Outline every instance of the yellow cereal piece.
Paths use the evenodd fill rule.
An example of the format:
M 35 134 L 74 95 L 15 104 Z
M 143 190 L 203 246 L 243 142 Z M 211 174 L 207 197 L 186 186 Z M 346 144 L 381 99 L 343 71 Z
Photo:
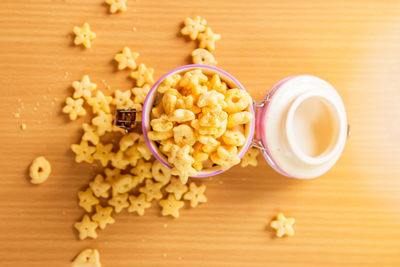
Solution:
M 99 200 L 93 195 L 93 191 L 89 188 L 88 188 L 84 191 L 79 191 L 78 193 L 79 203 L 78 205 L 83 208 L 83 209 L 89 213 L 92 212 L 92 206 L 99 204 Z
M 221 81 L 220 77 L 218 74 L 214 74 L 212 78 L 209 82 L 209 90 L 214 90 L 220 93 L 225 94 L 227 89 L 227 85 L 226 83 Z
M 225 96 L 225 102 L 227 103 L 227 107 L 223 109 L 230 114 L 240 112 L 244 110 L 249 106 L 252 104 L 252 100 L 250 96 L 243 90 L 241 90 L 237 88 L 227 90 Z
M 35 158 L 30 166 L 30 172 L 29 172 L 31 179 L 31 183 L 34 184 L 40 184 L 46 181 L 48 178 L 51 172 L 51 166 L 49 161 L 47 161 L 45 157 L 41 156 L 36 158 Z
M 76 256 L 71 265 L 71 267 L 101 267 L 100 258 L 99 253 L 97 249 L 85 249 Z
M 259 149 L 255 148 L 249 148 L 244 156 L 242 157 L 241 162 L 241 167 L 246 167 L 250 165 L 251 166 L 256 166 L 258 165 L 257 156 L 258 156 L 260 152 Z
M 100 111 L 98 115 L 92 119 L 92 124 L 96 126 L 97 128 L 97 134 L 101 136 L 103 135 L 107 132 L 112 132 L 113 126 L 113 117 L 111 114 L 107 114 L 102 111 Z
M 226 130 L 227 126 L 227 120 L 224 120 L 222 123 L 217 129 L 216 133 L 214 135 L 215 138 L 220 138 Z
M 154 118 L 160 118 L 163 114 L 164 113 L 163 106 L 162 102 L 160 102 L 156 107 L 152 108 L 151 112 Z
M 169 121 L 167 115 L 164 114 L 159 117 L 159 118 L 150 120 L 150 123 L 153 130 L 159 132 L 170 131 L 173 127 L 173 122 Z
M 196 16 L 195 18 L 185 18 L 184 21 L 185 26 L 181 29 L 181 33 L 182 35 L 186 35 L 190 37 L 190 39 L 194 40 L 198 37 L 199 33 L 204 32 L 206 28 L 206 24 L 207 24 L 206 20 L 201 18 L 200 16 Z
M 136 86 L 140 87 L 144 85 L 146 83 L 150 85 L 153 85 L 154 83 L 154 77 L 153 79 L 154 69 L 152 68 L 148 68 L 144 65 L 146 64 L 141 63 L 138 68 L 135 72 L 131 72 L 130 77 L 136 80 Z
M 200 107 L 206 107 L 215 108 L 211 110 L 216 111 L 222 108 L 223 109 L 227 107 L 227 105 L 225 101 L 224 102 L 225 97 L 224 94 L 218 92 L 214 90 L 210 90 L 212 91 L 207 91 L 200 94 L 197 102 L 197 106 Z M 217 108 L 217 110 L 214 109 Z
M 114 207 L 116 213 L 120 213 L 123 209 L 129 207 L 128 198 L 128 193 L 123 193 L 125 194 L 117 194 L 112 197 L 108 202 L 108 204 Z
M 74 81 L 72 84 L 72 86 L 74 90 L 73 98 L 78 99 L 82 97 L 86 99 L 86 100 L 90 98 L 91 96 L 91 92 L 95 90 L 97 88 L 97 84 L 91 82 L 89 77 L 88 75 L 84 75 L 79 83 L 79 81 Z
M 207 50 L 202 48 L 199 48 L 192 51 L 192 60 L 194 64 L 199 64 L 215 66 L 217 65 L 217 62 L 212 54 Z
M 124 169 L 129 165 L 129 160 L 128 162 L 126 155 L 125 157 L 123 150 L 122 152 L 121 150 L 116 153 L 113 153 L 111 159 L 111 165 L 116 168 L 123 170 Z
M 128 67 L 130 69 L 135 70 L 137 67 L 136 60 L 139 56 L 139 53 L 135 52 L 132 52 L 130 48 L 125 46 L 122 51 L 122 53 L 116 54 L 114 58 L 118 63 L 118 69 L 121 70 L 122 70 Z
M 196 168 L 196 171 L 201 171 L 203 168 L 203 162 L 208 159 L 209 155 L 208 153 L 204 153 L 202 150 L 202 146 L 204 146 L 199 142 L 197 142 L 194 146 L 194 150 L 192 154 L 194 161 L 194 162 L 192 165 L 195 170 Z M 215 149 L 216 151 L 216 146 Z M 201 135 L 200 137 L 202 137 Z
M 136 87 L 132 89 L 132 93 L 134 97 L 134 98 L 133 102 L 139 104 L 144 104 L 146 98 L 150 90 L 150 85 L 148 84 L 146 84 L 141 87 Z
M 118 11 L 124 12 L 127 11 L 127 7 L 126 4 L 127 0 L 107 0 L 105 1 L 109 6 L 110 4 L 110 10 L 109 8 L 110 13 L 116 13 Z
M 132 146 L 125 151 L 126 160 L 130 163 L 128 164 L 131 165 L 133 167 L 137 165 L 138 160 L 142 158 L 142 156 L 138 149 L 137 150 L 137 145 L 133 145 L 135 146 Z
M 99 137 L 96 132 L 97 132 L 97 128 L 95 126 L 87 124 L 88 123 L 83 123 L 82 126 L 84 133 L 81 140 L 90 142 L 94 145 L 97 145 L 99 142 Z
M 109 191 L 111 187 L 110 183 L 106 181 L 102 175 L 98 174 L 99 175 L 96 175 L 93 181 L 89 183 L 89 185 L 92 191 L 96 197 L 108 198 L 109 196 Z
M 141 135 L 139 139 L 139 141 L 137 145 L 137 148 L 140 153 L 145 160 L 150 160 L 152 158 L 152 154 L 145 140 L 143 135 Z
M 184 206 L 184 202 L 176 199 L 174 195 L 173 194 L 169 194 L 167 199 L 163 199 L 159 201 L 160 206 L 162 207 L 162 211 L 161 212 L 162 216 L 166 216 L 170 215 L 176 218 L 180 217 L 179 216 L 179 209 L 180 209 Z
M 177 87 L 181 79 L 181 75 L 177 74 L 173 74 L 166 77 L 162 83 L 158 88 L 157 91 L 160 93 L 165 93 L 166 91 L 166 90 Z
M 138 177 L 140 182 L 138 183 L 140 183 L 146 178 L 152 178 L 151 168 L 152 164 L 151 162 L 145 162 L 141 159 L 140 159 L 135 167 L 130 170 L 130 172 Z
M 151 202 L 146 201 L 146 197 L 145 194 L 142 193 L 137 196 L 129 196 L 129 200 L 131 204 L 128 209 L 128 212 L 138 212 L 136 213 L 140 216 L 143 216 L 145 212 L 145 209 L 150 207 L 151 206 Z
M 116 106 L 117 109 L 125 109 L 130 108 L 133 106 L 133 102 L 131 99 L 131 92 L 132 91 L 128 90 L 124 92 L 117 90 L 114 93 L 114 97 L 111 103 Z
M 238 125 L 245 124 L 249 122 L 250 122 L 253 117 L 251 113 L 247 111 L 241 111 L 243 112 L 239 112 L 231 114 L 228 115 L 227 126 L 228 128 L 232 128 Z
M 104 95 L 101 91 L 97 91 L 96 96 L 88 99 L 88 103 L 92 108 L 93 113 L 98 114 L 102 113 L 100 112 L 102 111 L 105 113 L 110 113 L 110 103 L 112 102 L 113 98 L 110 96 L 104 96 Z
M 117 179 L 115 179 L 112 185 L 112 187 L 113 195 L 122 194 L 129 192 L 132 189 L 138 184 L 137 180 L 134 179 L 131 175 L 127 174 L 122 174 L 124 175 L 120 175 Z
M 26 130 L 27 126 L 26 123 L 22 123 L 21 125 L 21 129 L 24 130 Z
M 197 171 L 191 166 L 194 162 L 194 158 L 190 155 L 191 149 L 190 145 L 185 145 L 181 147 L 174 145 L 171 149 L 171 155 L 168 157 L 168 161 L 174 165 L 172 169 L 172 174 L 174 175 L 178 175 L 181 180 L 182 184 L 186 184 L 189 176 L 193 176 L 197 174 Z
M 176 144 L 181 145 L 190 145 L 190 146 L 194 145 L 196 141 L 196 137 L 193 129 L 189 126 L 185 124 L 182 124 L 173 128 L 174 140 Z
M 96 213 L 92 216 L 92 220 L 95 222 L 97 222 L 100 229 L 104 229 L 105 228 L 107 224 L 113 224 L 115 223 L 115 219 L 111 216 L 113 209 L 112 207 L 102 207 L 101 205 L 97 205 L 96 208 Z
M 171 178 L 171 170 L 163 165 L 159 161 L 155 160 L 152 164 L 151 168 L 151 172 L 153 179 L 162 184 L 165 185 L 169 183 Z
M 214 146 L 212 147 L 218 146 L 220 142 L 215 139 L 214 137 L 206 135 L 203 135 L 199 136 L 199 140 L 198 138 L 199 143 L 209 146 Z
M 173 111 L 173 113 L 168 116 L 168 120 L 171 121 L 175 122 L 180 123 L 193 120 L 195 119 L 195 116 L 193 112 L 189 110 L 183 109 L 177 109 Z
M 223 142 L 227 145 L 238 146 L 243 146 L 246 140 L 244 134 L 237 130 L 226 130 L 222 136 L 222 138 Z
M 200 127 L 211 127 L 215 129 L 215 128 L 220 127 L 223 123 L 223 122 L 227 121 L 228 114 L 224 111 L 220 111 L 216 110 L 217 111 L 206 112 L 208 113 L 202 113 L 198 116 L 199 120 L 199 123 Z
M 174 175 L 179 176 L 180 179 L 183 184 L 186 184 L 190 176 L 194 176 L 198 173 L 197 172 L 192 166 L 185 163 L 183 164 L 175 164 L 175 165 L 171 170 L 171 174 Z
M 219 146 L 216 152 L 211 155 L 210 158 L 215 164 L 220 165 L 223 170 L 227 169 L 232 166 L 237 164 L 241 161 L 240 160 L 237 154 L 237 147 L 235 146 L 229 146 L 223 147 L 225 146 Z
M 73 33 L 74 32 L 76 36 L 74 40 L 74 44 L 76 45 L 80 45 L 81 44 L 87 48 L 90 48 L 91 46 L 91 41 L 96 38 L 96 34 L 92 31 L 91 32 L 90 26 L 89 24 L 85 22 L 82 26 L 83 27 L 78 27 L 76 25 L 73 29 Z
M 201 69 L 194 69 L 196 70 L 189 71 L 185 73 L 183 77 L 180 81 L 179 85 L 185 88 L 190 89 L 191 94 L 195 95 L 196 96 L 201 93 L 207 91 L 207 86 L 202 86 L 208 81 L 208 77 L 204 74 L 202 73 Z
M 120 150 L 125 151 L 129 148 L 132 147 L 139 138 L 141 136 L 137 133 L 135 132 L 131 132 L 128 134 L 123 136 L 120 140 L 119 144 Z
M 202 151 L 205 153 L 210 154 L 216 151 L 217 151 L 218 147 L 218 146 L 207 145 L 203 145 L 202 147 Z
M 112 143 L 105 145 L 99 142 L 96 146 L 96 151 L 93 155 L 93 157 L 95 160 L 99 160 L 103 167 L 107 166 L 109 161 L 111 160 L 111 158 L 113 155 L 111 151 L 113 147 L 113 145 Z
M 81 98 L 74 100 L 73 98 L 69 97 L 66 100 L 66 104 L 64 107 L 62 111 L 67 114 L 69 114 L 69 118 L 72 120 L 76 120 L 78 116 L 82 116 L 86 115 L 86 111 L 83 107 L 83 102 L 85 101 Z
M 195 207 L 200 203 L 208 202 L 207 201 L 207 199 L 205 195 L 204 194 L 206 187 L 203 183 L 201 186 L 197 186 L 194 182 L 191 182 L 189 187 L 189 191 L 185 194 L 183 198 L 186 200 L 189 200 L 190 202 L 191 207 Z
M 90 217 L 86 214 L 85 214 L 80 222 L 76 222 L 74 225 L 74 227 L 78 230 L 79 234 L 79 239 L 82 240 L 83 240 L 89 237 L 95 239 L 97 238 L 97 234 L 96 230 L 98 226 L 98 224 L 90 219 Z
M 165 140 L 170 138 L 173 137 L 173 132 L 171 129 L 170 131 L 160 132 L 152 131 L 148 132 L 148 136 L 150 140 L 157 141 Z
M 183 194 L 187 192 L 188 188 L 187 186 L 180 181 L 180 179 L 176 178 L 172 178 L 170 184 L 165 188 L 165 192 L 174 194 L 175 198 L 178 200 L 180 200 L 182 198 Z
M 210 51 L 214 51 L 215 49 L 215 42 L 221 39 L 221 35 L 215 33 L 210 29 L 212 28 L 207 27 L 205 31 L 205 32 L 199 34 L 198 37 L 199 42 L 200 40 L 199 47 L 201 48 L 205 48 L 209 50 Z
M 146 197 L 146 200 L 150 202 L 151 201 L 154 199 L 158 200 L 162 198 L 162 194 L 161 189 L 163 186 L 163 184 L 158 182 L 154 182 L 150 179 L 146 179 L 145 184 L 145 186 L 139 188 L 139 192 L 144 193 Z
M 276 230 L 276 235 L 277 237 L 281 237 L 285 235 L 290 236 L 294 236 L 295 233 L 293 227 L 294 222 L 295 224 L 295 219 L 293 218 L 286 218 L 283 213 L 278 213 L 277 218 L 277 219 L 272 221 L 270 224 L 271 227 Z
M 160 149 L 164 154 L 169 155 L 169 153 L 170 153 L 173 146 L 175 146 L 175 143 L 173 138 L 171 138 L 164 140 L 160 141 Z
M 93 163 L 93 153 L 95 153 L 96 149 L 95 147 L 91 146 L 89 146 L 87 141 L 81 141 L 79 145 L 77 144 L 72 144 L 71 146 L 71 150 L 76 154 L 75 159 L 76 162 L 79 163 L 84 161 L 89 163 Z
M 113 184 L 113 183 L 120 175 L 121 170 L 116 168 L 114 169 L 109 168 L 105 168 L 104 173 L 105 171 L 105 181 L 106 181 L 111 184 Z
M 169 93 L 165 93 L 162 98 L 161 103 L 162 103 L 162 107 L 163 111 L 167 114 L 171 114 L 176 108 L 178 98 L 176 97 L 178 96 Z

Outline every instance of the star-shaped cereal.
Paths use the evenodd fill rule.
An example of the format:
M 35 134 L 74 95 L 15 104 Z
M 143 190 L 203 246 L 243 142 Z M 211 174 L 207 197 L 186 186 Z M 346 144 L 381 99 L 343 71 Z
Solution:
M 180 217 L 179 216 L 179 209 L 183 207 L 184 206 L 184 202 L 176 199 L 174 195 L 173 194 L 169 194 L 167 199 L 163 199 L 159 201 L 159 203 L 162 208 L 162 213 L 161 211 L 162 216 L 166 216 L 170 215 L 176 218 Z
M 153 179 L 165 185 L 169 183 L 171 179 L 171 171 L 170 169 L 166 167 L 157 160 L 155 160 L 152 164 L 151 169 L 151 173 L 153 177 Z
M 210 90 L 214 90 L 220 93 L 226 94 L 225 93 L 227 89 L 227 85 L 226 83 L 221 81 L 220 76 L 218 74 L 214 74 L 209 83 Z
M 108 163 L 111 159 L 112 155 L 111 151 L 113 147 L 113 145 L 112 143 L 104 145 L 103 144 L 99 142 L 96 147 L 96 151 L 93 155 L 93 158 L 100 161 L 103 167 L 107 166 Z
M 99 142 L 99 137 L 96 132 L 97 132 L 97 130 L 95 126 L 85 123 L 83 123 L 82 126 L 84 133 L 81 140 L 90 142 L 94 145 L 97 145 Z
M 245 167 L 249 165 L 253 166 L 257 166 L 258 164 L 257 157 L 259 154 L 259 149 L 255 148 L 249 148 L 246 153 L 241 160 L 241 167 Z
M 182 77 L 178 74 L 174 74 L 166 77 L 162 83 L 158 88 L 157 91 L 160 93 L 165 93 L 168 89 L 175 88 L 178 84 Z
M 97 91 L 96 96 L 88 99 L 88 103 L 92 108 L 93 113 L 98 114 L 102 111 L 105 113 L 110 113 L 110 108 L 109 104 L 111 103 L 113 98 L 110 96 L 104 96 L 104 95 L 101 91 Z
M 111 184 L 117 179 L 120 175 L 121 170 L 116 168 L 112 169 L 110 168 L 106 168 L 104 171 L 106 176 L 105 180 Z
M 129 165 L 129 162 L 125 156 L 123 151 L 119 150 L 117 153 L 113 153 L 111 159 L 111 163 L 113 167 L 123 170 L 124 169 Z
M 137 146 L 137 149 L 145 160 L 150 160 L 152 157 L 152 153 L 149 148 L 149 147 L 146 142 L 144 138 L 143 134 L 142 134 L 139 139 Z
M 113 182 L 112 187 L 113 195 L 122 194 L 129 192 L 132 189 L 137 185 L 137 180 L 132 177 L 132 176 L 128 174 L 124 174 L 122 175 L 121 175 Z
M 82 240 L 86 239 L 86 238 L 90 237 L 94 239 L 97 238 L 97 234 L 96 230 L 98 226 L 99 225 L 95 222 L 93 222 L 87 214 L 85 214 L 81 221 L 74 224 L 74 226 L 79 232 L 79 239 Z
M 66 104 L 64 107 L 62 111 L 67 114 L 69 114 L 69 118 L 72 120 L 76 120 L 78 116 L 81 116 L 86 115 L 86 111 L 83 107 L 83 102 L 85 101 L 81 98 L 74 100 L 73 98 L 69 97 L 66 100 Z
M 200 203 L 208 202 L 207 201 L 207 199 L 205 195 L 204 194 L 206 187 L 203 183 L 199 188 L 194 182 L 191 182 L 189 187 L 189 191 L 184 195 L 184 199 L 186 200 L 190 200 L 190 203 L 191 207 L 195 207 Z
M 107 182 L 102 175 L 98 174 L 99 175 L 96 175 L 94 180 L 93 181 L 89 183 L 89 185 L 93 192 L 96 197 L 100 197 L 107 198 L 109 197 L 109 191 L 111 187 L 110 183 Z
M 117 107 L 117 109 L 124 109 L 129 108 L 133 106 L 133 102 L 131 99 L 131 92 L 130 90 L 123 92 L 119 90 L 116 90 L 114 93 L 114 97 L 111 103 Z
M 212 32 L 211 28 L 207 28 L 205 32 L 198 35 L 198 38 L 200 42 L 199 45 L 200 48 L 205 48 L 209 50 L 210 51 L 214 51 L 215 49 L 215 42 L 221 39 L 221 35 Z
M 79 83 L 79 81 L 74 81 L 72 84 L 72 86 L 74 90 L 73 98 L 77 99 L 83 97 L 88 100 L 91 96 L 91 92 L 95 90 L 97 88 L 97 84 L 91 82 L 89 77 L 88 75 L 84 75 Z
M 295 219 L 293 218 L 286 218 L 283 213 L 278 213 L 277 218 L 277 220 L 273 220 L 270 224 L 271 227 L 276 230 L 276 235 L 277 237 L 281 237 L 285 235 L 289 236 L 293 236 L 295 233 L 293 227 L 294 222 L 295 224 Z
M 239 164 L 240 160 L 237 154 L 237 147 L 235 146 L 220 146 L 217 148 L 217 152 L 213 153 L 210 157 L 211 160 L 216 164 L 221 166 L 221 168 L 225 170 L 229 168 L 234 165 Z
M 79 254 L 74 260 L 72 263 L 71 267 L 101 267 L 100 258 L 99 253 L 97 249 L 86 249 L 79 253 Z
M 129 134 L 125 135 L 120 139 L 119 144 L 120 150 L 125 151 L 129 148 L 132 147 L 139 138 L 140 136 L 141 135 L 135 132 L 130 132 Z
M 127 11 L 127 7 L 126 4 L 127 0 L 108 0 L 104 1 L 109 5 L 110 5 L 110 13 L 117 13 L 115 12 L 120 11 L 122 12 Z
M 205 49 L 201 48 L 199 48 L 192 51 L 192 59 L 194 64 L 199 64 L 215 66 L 217 65 L 217 62 L 214 57 L 210 52 Z
M 144 193 L 146 196 L 146 200 L 149 201 L 153 201 L 151 200 L 156 199 L 158 200 L 162 198 L 162 194 L 161 189 L 163 186 L 161 183 L 155 182 L 157 183 L 154 182 L 150 179 L 146 179 L 145 184 L 145 186 L 139 188 L 139 192 Z
M 128 209 L 128 212 L 138 212 L 136 213 L 140 216 L 143 216 L 145 212 L 145 209 L 150 207 L 151 206 L 151 202 L 146 201 L 146 198 L 144 194 L 142 193 L 137 196 L 129 196 L 129 200 L 131 204 Z
M 86 48 L 90 48 L 91 46 L 91 40 L 92 40 L 97 37 L 95 33 L 91 31 L 90 26 L 89 24 L 85 22 L 82 26 L 83 27 L 79 27 L 75 26 L 73 29 L 73 33 L 74 32 L 76 36 L 74 40 L 74 44 L 77 45 L 83 44 Z
M 96 150 L 96 148 L 92 146 L 89 146 L 87 141 L 80 141 L 82 142 L 78 145 L 79 144 L 72 144 L 71 146 L 71 150 L 76 154 L 75 159 L 75 161 L 79 163 L 84 161 L 89 163 L 93 163 L 93 154 Z
M 185 192 L 187 192 L 188 188 L 184 183 L 183 185 L 179 178 L 172 178 L 170 183 L 165 189 L 166 192 L 174 194 L 174 195 L 177 200 L 180 200 Z
M 191 38 L 189 39 L 195 40 L 198 36 L 198 34 L 205 31 L 207 22 L 206 21 L 206 20 L 201 18 L 200 16 L 196 16 L 194 19 L 187 17 L 189 18 L 185 18 L 184 22 L 185 26 L 181 29 L 181 34 L 183 35 L 187 35 Z
M 144 85 L 146 83 L 152 85 L 154 84 L 154 80 L 153 76 L 154 70 L 153 68 L 148 68 L 144 65 L 146 64 L 141 63 L 138 68 L 135 72 L 131 72 L 130 77 L 131 77 L 136 80 L 136 86 L 140 87 Z
M 145 162 L 141 159 L 140 159 L 137 164 L 134 168 L 132 168 L 130 172 L 135 175 L 139 178 L 140 183 L 146 178 L 152 178 L 151 167 L 152 167 L 152 163 L 150 162 Z
M 185 73 L 183 77 L 180 81 L 179 85 L 185 88 L 190 89 L 192 94 L 195 95 L 201 94 L 203 92 L 207 90 L 207 86 L 202 86 L 202 84 L 208 81 L 208 77 L 202 73 L 203 72 L 199 69 L 194 69 L 196 70 L 189 71 Z
M 111 132 L 113 127 L 113 117 L 111 114 L 107 114 L 102 111 L 100 111 L 98 115 L 92 119 L 92 124 L 96 126 L 97 126 L 97 134 L 101 136 L 105 134 L 107 132 Z
M 83 208 L 83 209 L 89 213 L 92 211 L 92 206 L 95 205 L 99 204 L 99 200 L 94 196 L 92 190 L 89 188 L 88 188 L 84 191 L 79 191 L 78 193 L 79 203 L 78 205 Z
M 98 225 L 100 229 L 104 229 L 105 228 L 107 224 L 113 224 L 115 223 L 115 219 L 111 216 L 113 209 L 112 207 L 102 207 L 101 205 L 97 205 L 96 208 L 96 213 L 92 216 L 92 220 L 98 223 Z
M 132 89 L 132 92 L 134 96 L 134 103 L 143 104 L 144 104 L 145 100 L 150 89 L 150 85 L 148 84 L 146 84 L 141 87 L 136 87 Z
M 118 69 L 121 70 L 122 70 L 128 67 L 130 69 L 135 70 L 137 67 L 136 61 L 135 60 L 139 57 L 139 53 L 135 52 L 132 52 L 130 48 L 128 47 L 124 47 L 122 51 L 122 53 L 116 54 L 114 58 L 118 63 Z
M 138 160 L 142 158 L 142 156 L 140 152 L 138 151 L 137 146 L 138 145 L 133 145 L 135 146 L 132 146 L 125 151 L 126 159 L 132 167 L 135 167 L 137 164 Z
M 108 202 L 108 204 L 114 207 L 116 213 L 118 213 L 122 211 L 123 209 L 128 207 L 129 206 L 128 199 L 128 193 L 123 193 L 125 194 L 117 194 L 112 197 Z

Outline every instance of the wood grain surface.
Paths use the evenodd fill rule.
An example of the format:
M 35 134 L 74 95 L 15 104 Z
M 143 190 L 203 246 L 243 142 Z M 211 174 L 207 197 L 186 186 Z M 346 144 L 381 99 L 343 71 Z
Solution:
M 110 15 L 102 0 L 0 0 L 0 7 L 0 164 L 2 172 L 0 177 L 0 266 L 68 266 L 72 258 L 83 248 L 99 248 L 104 267 L 145 266 L 400 266 L 400 2 L 396 0 L 374 1 L 339 0 L 335 1 L 243 0 L 170 1 L 128 0 L 128 12 Z M 352 135 L 339 162 L 325 175 L 317 179 L 302 181 L 279 176 L 262 160 L 257 168 L 235 168 L 210 180 L 206 179 L 208 202 L 197 208 L 183 210 L 179 219 L 161 217 L 155 204 L 144 218 L 125 213 L 116 215 L 117 223 L 101 231 L 97 240 L 78 241 L 72 224 L 83 215 L 77 204 L 77 193 L 92 177 L 97 169 L 85 164 L 75 164 L 69 145 L 79 140 L 81 120 L 72 123 L 60 112 L 63 100 L 72 93 L 71 82 L 88 73 L 99 87 L 109 93 L 104 84 L 109 84 L 114 89 L 129 89 L 133 83 L 126 78 L 129 72 L 117 72 L 112 58 L 125 44 L 141 53 L 140 61 L 155 68 L 156 78 L 178 66 L 190 63 L 188 57 L 197 44 L 178 35 L 184 17 L 196 15 L 205 17 L 211 27 L 224 38 L 217 43 L 216 56 L 220 67 L 236 76 L 256 100 L 260 100 L 274 83 L 287 76 L 297 74 L 313 74 L 329 81 L 339 92 L 345 103 L 352 129 Z M 46 156 L 52 163 L 53 171 L 48 181 L 40 186 L 32 186 L 27 179 L 27 169 L 32 159 L 40 155 Z M 279 210 L 296 218 L 295 237 L 276 239 L 267 225 Z M 88 21 L 97 35 L 90 51 L 72 45 L 72 27 Z M 20 123 L 26 123 L 27 129 L 22 132 Z M 20 110 L 21 117 L 13 117 Z

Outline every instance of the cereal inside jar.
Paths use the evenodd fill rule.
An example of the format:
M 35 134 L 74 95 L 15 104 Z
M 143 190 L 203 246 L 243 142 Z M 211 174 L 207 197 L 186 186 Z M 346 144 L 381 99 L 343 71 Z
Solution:
M 150 143 L 154 142 L 154 149 L 161 153 L 160 159 L 172 167 L 171 174 L 179 176 L 182 183 L 186 184 L 189 176 L 205 177 L 219 173 L 239 163 L 240 158 L 247 148 L 253 135 L 253 119 L 254 115 L 251 98 L 238 82 L 233 82 L 211 67 L 193 68 L 173 73 L 165 77 L 157 87 L 152 103 L 153 103 L 149 117 L 149 129 L 147 133 Z

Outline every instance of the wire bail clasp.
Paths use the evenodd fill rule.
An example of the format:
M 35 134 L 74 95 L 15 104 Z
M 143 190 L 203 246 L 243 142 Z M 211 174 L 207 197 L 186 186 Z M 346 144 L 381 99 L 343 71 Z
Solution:
M 135 127 L 136 123 L 136 112 L 140 112 L 135 109 L 134 109 L 128 108 L 130 109 L 116 109 L 115 113 L 114 124 L 114 125 L 123 129 L 124 129 L 127 134 Z

